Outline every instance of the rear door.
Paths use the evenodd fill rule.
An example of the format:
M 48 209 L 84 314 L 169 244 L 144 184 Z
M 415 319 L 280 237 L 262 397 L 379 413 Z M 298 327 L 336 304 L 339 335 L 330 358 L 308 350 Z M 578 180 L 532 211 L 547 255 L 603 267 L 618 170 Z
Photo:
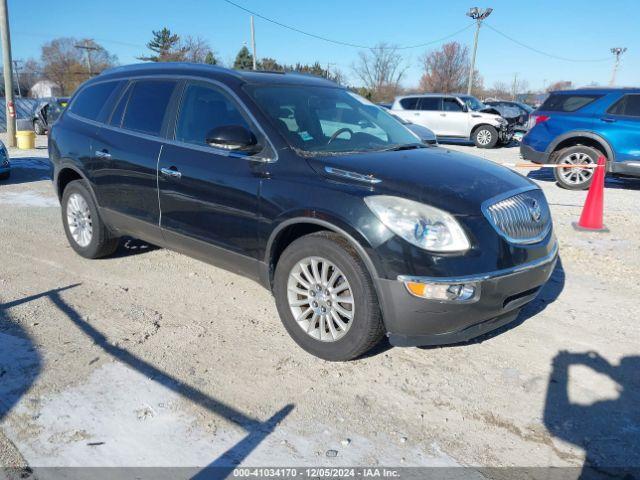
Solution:
M 269 165 L 265 158 L 274 155 L 266 145 L 264 152 L 251 156 L 208 146 L 205 141 L 207 133 L 218 126 L 240 125 L 252 131 L 262 146 L 268 143 L 239 102 L 226 88 L 210 82 L 190 81 L 185 85 L 175 122 L 174 140 L 163 148 L 160 156 L 158 181 L 163 235 L 168 245 L 173 249 L 254 278 L 258 276 L 258 192 Z
M 426 97 L 421 97 L 419 104 L 419 117 L 413 123 L 429 128 L 437 135 L 443 135 L 442 126 L 440 122 L 440 115 L 442 107 L 442 97 L 436 96 L 430 96 Z
M 178 81 L 173 79 L 152 78 L 132 81 L 124 91 L 118 101 L 111 116 L 103 127 L 98 129 L 94 146 L 94 156 L 104 164 L 97 186 L 104 206 L 104 214 L 108 223 L 130 235 L 139 237 L 152 242 L 156 239 L 162 239 L 159 227 L 160 210 L 158 201 L 157 178 L 157 165 L 164 138 L 168 108 L 177 91 Z
M 640 160 L 640 94 L 626 94 L 608 109 L 607 113 L 599 120 L 602 133 L 612 146 L 615 153 L 617 161 L 636 161 Z
M 455 97 L 444 97 L 442 103 L 442 110 L 439 114 L 439 127 L 442 132 L 440 135 L 454 137 L 469 137 L 470 133 L 469 120 L 469 112 L 465 111 L 463 106 Z

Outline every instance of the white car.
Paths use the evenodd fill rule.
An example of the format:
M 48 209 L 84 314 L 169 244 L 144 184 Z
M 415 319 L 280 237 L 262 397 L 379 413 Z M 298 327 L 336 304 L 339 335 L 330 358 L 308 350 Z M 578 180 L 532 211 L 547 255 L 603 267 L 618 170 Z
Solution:
M 433 131 L 439 139 L 467 139 L 473 141 L 478 148 L 492 148 L 499 144 L 506 144 L 510 142 L 513 136 L 513 129 L 506 120 L 499 115 L 495 110 L 486 106 L 473 96 L 448 94 L 420 94 L 397 97 L 394 102 L 391 109 L 391 113 L 414 124 L 425 126 Z

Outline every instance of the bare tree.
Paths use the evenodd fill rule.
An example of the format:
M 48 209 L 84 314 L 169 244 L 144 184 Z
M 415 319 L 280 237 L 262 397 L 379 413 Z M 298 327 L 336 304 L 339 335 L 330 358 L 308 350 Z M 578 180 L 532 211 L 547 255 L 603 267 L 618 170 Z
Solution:
M 468 48 L 456 42 L 451 42 L 443 45 L 440 49 L 425 53 L 421 59 L 423 67 L 424 73 L 421 79 L 420 86 L 423 91 L 446 93 L 452 93 L 464 91 L 467 85 L 470 68 L 470 62 Z M 474 79 L 472 89 L 472 93 L 477 94 L 481 93 L 483 86 L 483 82 L 481 76 L 474 70 Z
M 184 59 L 189 62 L 198 63 L 210 63 L 213 58 L 214 64 L 219 63 L 216 53 L 213 51 L 208 42 L 200 37 L 195 37 L 187 36 L 183 41 L 181 40 L 178 50 L 184 52 Z
M 511 94 L 512 100 L 516 101 L 519 94 L 525 93 L 529 86 L 528 82 L 521 78 L 519 78 L 517 72 L 514 76 L 511 86 Z
M 573 88 L 573 83 L 570 81 L 557 81 L 552 83 L 547 87 L 546 91 L 548 92 L 560 90 L 565 90 Z
M 486 90 L 485 94 L 486 96 L 498 99 L 503 100 L 507 99 L 510 95 L 510 88 L 508 84 L 500 81 L 496 81 L 490 89 Z
M 97 74 L 117 63 L 117 58 L 91 39 L 78 40 L 73 38 L 65 37 L 55 39 L 43 45 L 41 57 L 43 75 L 60 86 L 64 94 L 70 94 L 76 89 L 78 85 L 90 77 L 89 64 L 91 65 L 91 74 Z M 82 51 L 75 46 L 79 44 L 85 45 L 96 49 Z
M 357 60 L 352 67 L 355 74 L 363 83 L 365 88 L 372 92 L 373 99 L 378 101 L 391 99 L 400 89 L 400 83 L 409 67 L 403 63 L 403 59 L 396 46 L 385 43 L 380 43 L 367 51 L 359 51 Z

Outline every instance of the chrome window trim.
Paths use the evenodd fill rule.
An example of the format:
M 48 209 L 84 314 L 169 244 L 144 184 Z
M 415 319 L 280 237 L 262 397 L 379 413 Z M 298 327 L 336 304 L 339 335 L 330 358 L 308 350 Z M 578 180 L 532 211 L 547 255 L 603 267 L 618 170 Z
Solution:
M 250 119 L 252 124 L 256 127 L 262 136 L 264 137 L 273 153 L 273 157 L 255 157 L 244 155 L 240 153 L 212 147 L 203 146 L 182 142 L 164 137 L 142 133 L 114 126 L 88 119 L 74 113 L 68 108 L 66 114 L 71 115 L 74 119 L 114 131 L 178 146 L 202 151 L 232 158 L 239 158 L 251 161 L 265 163 L 274 163 L 278 161 L 279 157 L 277 150 L 273 143 L 251 111 L 235 92 L 222 82 L 210 78 L 197 75 L 173 75 L 152 74 L 148 75 L 138 75 L 119 78 L 111 78 L 93 82 L 84 86 L 74 95 L 73 102 L 68 106 L 71 107 L 80 93 L 88 87 L 102 83 L 117 81 L 125 81 L 129 82 L 142 79 L 156 79 L 195 80 L 202 81 L 206 83 L 210 83 L 222 89 L 231 96 Z
M 438 277 L 399 275 L 396 280 L 403 282 L 432 283 L 445 284 L 453 284 L 477 282 L 513 275 L 549 264 L 556 261 L 558 255 L 559 249 L 558 243 L 555 239 L 552 251 L 545 256 L 539 259 L 513 267 L 494 271 L 482 274 L 454 277 Z
M 534 185 L 527 187 L 523 187 L 509 191 L 486 200 L 481 205 L 481 210 L 483 215 L 498 234 L 510 243 L 518 245 L 527 245 L 537 243 L 543 240 L 549 233 L 552 229 L 552 219 L 550 214 L 548 225 L 545 227 L 544 231 L 535 237 L 529 238 L 525 240 L 517 239 L 511 237 L 496 226 L 488 210 L 489 207 L 502 201 L 512 197 L 526 192 L 539 190 L 542 191 L 539 187 Z

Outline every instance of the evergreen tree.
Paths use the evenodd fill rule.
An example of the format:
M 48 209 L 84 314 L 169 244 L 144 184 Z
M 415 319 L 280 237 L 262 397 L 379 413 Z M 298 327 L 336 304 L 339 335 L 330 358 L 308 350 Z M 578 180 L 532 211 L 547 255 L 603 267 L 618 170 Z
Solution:
M 209 51 L 206 55 L 204 61 L 205 64 L 214 65 L 218 65 L 219 61 L 218 60 L 215 56 L 212 51 Z
M 238 53 L 234 62 L 233 68 L 241 70 L 251 70 L 253 67 L 253 57 L 246 46 L 243 46 Z
M 179 61 L 183 61 L 185 56 L 186 51 L 185 48 L 180 46 L 180 37 L 176 34 L 172 34 L 168 28 L 164 27 L 161 31 L 153 31 L 153 39 L 147 43 L 147 47 L 156 55 L 142 56 L 138 57 L 138 60 L 158 62 Z

